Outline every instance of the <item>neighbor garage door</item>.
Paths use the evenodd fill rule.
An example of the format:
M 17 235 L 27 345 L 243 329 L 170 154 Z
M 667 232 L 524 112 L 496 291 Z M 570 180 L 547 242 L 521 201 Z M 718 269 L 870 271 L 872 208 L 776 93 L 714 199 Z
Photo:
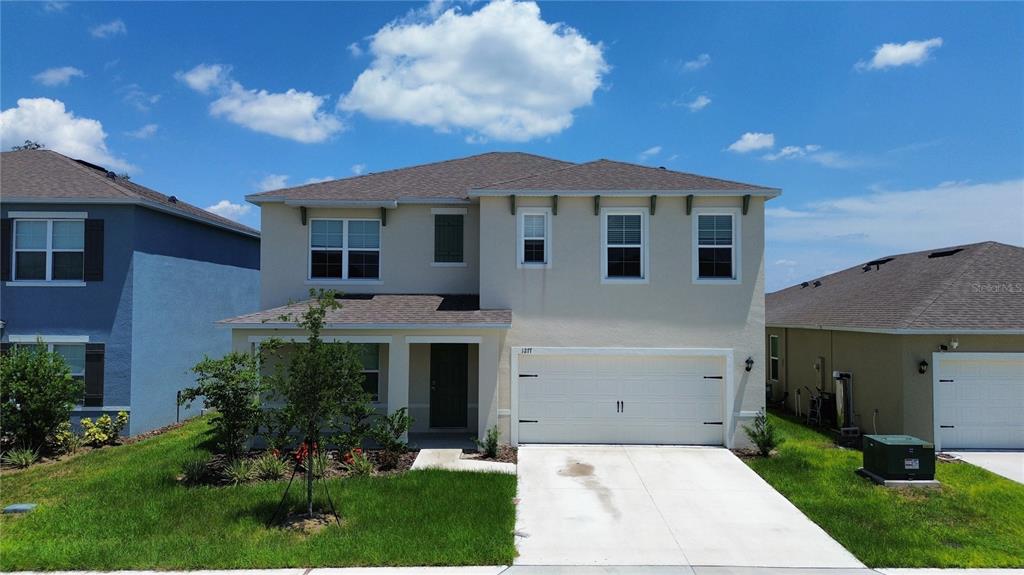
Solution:
M 973 448 L 982 449 L 1024 449 L 1024 353 L 946 353 L 935 355 L 936 414 L 940 449 L 944 450 Z
M 525 353 L 518 356 L 518 427 L 520 443 L 595 443 L 719 445 L 723 443 L 725 362 L 721 356 L 684 356 L 659 354 L 651 350 L 636 350 L 614 354 L 585 354 L 563 353 L 547 348 L 545 353 Z

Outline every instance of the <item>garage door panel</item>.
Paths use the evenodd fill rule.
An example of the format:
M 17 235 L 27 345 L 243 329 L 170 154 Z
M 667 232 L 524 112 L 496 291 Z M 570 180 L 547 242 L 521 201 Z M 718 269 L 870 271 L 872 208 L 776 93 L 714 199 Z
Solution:
M 723 443 L 723 425 L 705 425 L 706 421 L 720 422 L 723 418 L 724 359 L 711 356 L 621 355 L 551 354 L 523 354 L 519 358 L 519 374 L 531 377 L 519 377 L 519 441 L 525 443 L 606 443 L 719 445 Z
M 1024 354 L 1019 353 L 987 354 L 954 354 L 939 358 L 936 364 L 936 415 L 940 442 L 942 449 L 1020 449 L 1024 446 Z

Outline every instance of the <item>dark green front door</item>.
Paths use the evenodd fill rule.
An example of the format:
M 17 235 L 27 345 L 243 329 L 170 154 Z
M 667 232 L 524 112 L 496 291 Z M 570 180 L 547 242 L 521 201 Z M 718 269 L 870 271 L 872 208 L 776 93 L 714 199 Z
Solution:
M 468 344 L 436 344 L 431 344 L 430 363 L 430 428 L 463 428 L 467 427 L 468 379 Z

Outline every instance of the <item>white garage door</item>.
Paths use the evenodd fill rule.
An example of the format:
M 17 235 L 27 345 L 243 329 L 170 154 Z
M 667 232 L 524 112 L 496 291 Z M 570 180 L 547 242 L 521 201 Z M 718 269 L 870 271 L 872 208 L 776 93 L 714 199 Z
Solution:
M 722 445 L 724 441 L 723 399 L 725 362 L 722 357 L 643 354 L 604 355 L 544 354 L 521 354 L 518 361 L 518 398 L 519 442 L 524 443 L 593 443 Z
M 936 414 L 940 448 L 944 450 L 973 448 L 984 449 L 1024 449 L 1024 353 L 948 353 L 935 355 Z

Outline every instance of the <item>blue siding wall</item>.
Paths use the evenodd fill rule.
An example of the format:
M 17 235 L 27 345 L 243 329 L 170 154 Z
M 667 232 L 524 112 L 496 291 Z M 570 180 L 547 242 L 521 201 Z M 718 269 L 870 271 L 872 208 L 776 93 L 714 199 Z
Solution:
M 136 251 L 259 270 L 260 264 L 259 239 L 242 235 L 164 213 L 144 208 L 136 208 L 136 234 L 134 246 Z
M 86 212 L 89 218 L 103 219 L 105 228 L 103 281 L 89 282 L 83 287 L 62 287 L 0 286 L 0 318 L 7 323 L 3 331 L 4 342 L 11 335 L 88 335 L 91 342 L 105 343 L 105 373 L 104 406 L 128 406 L 131 399 L 131 328 L 132 288 L 131 257 L 134 234 L 134 208 L 130 206 L 55 204 L 5 204 L 0 207 L 0 215 L 6 219 L 10 211 Z

